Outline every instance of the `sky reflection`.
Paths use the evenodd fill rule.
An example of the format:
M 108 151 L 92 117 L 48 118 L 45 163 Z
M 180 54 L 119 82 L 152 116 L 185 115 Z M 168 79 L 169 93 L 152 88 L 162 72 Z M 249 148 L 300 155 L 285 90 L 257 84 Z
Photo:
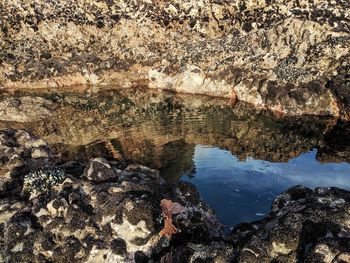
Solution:
M 218 217 L 226 224 L 233 225 L 243 221 L 250 221 L 258 219 L 265 215 L 269 212 L 272 200 L 279 193 L 294 185 L 301 184 L 311 188 L 322 186 L 327 187 L 334 186 L 346 189 L 350 189 L 350 164 L 346 163 L 329 163 L 325 164 L 321 163 L 316 160 L 316 150 L 301 154 L 300 156 L 285 163 L 273 163 L 268 161 L 256 160 L 249 158 L 244 161 L 240 161 L 228 151 L 219 148 L 200 145 L 196 145 L 193 159 L 196 167 L 193 179 L 186 176 L 182 178 L 195 184 L 204 200 L 215 209 Z

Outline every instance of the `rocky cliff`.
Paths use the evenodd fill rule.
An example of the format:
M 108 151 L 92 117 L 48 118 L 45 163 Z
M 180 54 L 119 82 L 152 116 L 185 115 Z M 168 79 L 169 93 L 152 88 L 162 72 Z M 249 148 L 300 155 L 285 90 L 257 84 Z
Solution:
M 213 1 L 207 0 L 189 0 L 163 1 L 141 0 L 130 1 L 110 0 L 99 1 L 71 0 L 63 1 L 41 0 L 30 2 L 22 0 L 2 1 L 0 3 L 0 86 L 7 89 L 30 88 L 43 88 L 62 89 L 68 86 L 79 86 L 84 88 L 94 86 L 114 88 L 135 87 L 146 87 L 173 90 L 179 92 L 198 93 L 244 101 L 256 106 L 291 115 L 311 114 L 349 117 L 350 93 L 349 88 L 350 5 L 348 1 L 306 0 Z

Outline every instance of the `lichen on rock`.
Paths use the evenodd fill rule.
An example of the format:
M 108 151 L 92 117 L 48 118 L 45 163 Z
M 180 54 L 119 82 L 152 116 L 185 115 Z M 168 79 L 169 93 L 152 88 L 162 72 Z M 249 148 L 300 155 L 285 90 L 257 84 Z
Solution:
M 199 208 L 195 204 L 202 204 L 198 194 L 195 202 L 189 201 L 178 191 L 169 185 L 160 177 L 159 172 L 144 166 L 113 161 L 108 161 L 102 158 L 94 158 L 84 165 L 85 169 L 75 169 L 77 164 L 73 162 L 66 163 L 59 166 L 49 163 L 47 167 L 33 170 L 26 174 L 24 169 L 21 173 L 24 179 L 20 182 L 22 191 L 15 196 L 13 201 L 1 198 L 0 207 L 0 226 L 1 230 L 0 241 L 0 255 L 3 260 L 8 262 L 51 261 L 60 261 L 65 260 L 81 262 L 137 262 L 141 259 L 147 259 L 163 254 L 163 249 L 170 246 L 169 241 L 159 235 L 162 228 L 162 211 L 159 205 L 162 200 L 172 198 L 190 210 L 186 217 L 173 217 L 173 223 L 177 225 L 179 231 L 175 234 L 181 239 L 183 234 L 194 241 L 198 232 L 210 242 L 212 235 L 208 230 L 213 222 L 204 218 L 213 217 L 211 210 L 203 204 Z M 194 221 L 199 216 L 204 220 Z M 14 134 L 19 132 L 14 130 Z
M 336 188 L 317 188 L 312 190 L 302 186 L 295 186 L 277 196 L 273 202 L 271 212 L 264 219 L 249 223 L 242 223 L 234 227 L 232 231 L 217 220 L 214 212 L 201 198 L 195 186 L 188 182 L 180 181 L 175 184 L 166 183 L 160 176 L 158 171 L 138 164 L 99 158 L 92 159 L 87 163 L 69 162 L 58 165 L 53 163 L 47 158 L 42 158 L 40 164 L 43 169 L 31 170 L 27 173 L 25 169 L 17 171 L 17 176 L 25 178 L 16 182 L 21 191 L 0 199 L 0 260 L 7 262 L 38 262 L 45 261 L 60 262 L 64 261 L 87 262 L 163 262 L 167 260 L 175 263 L 192 262 L 269 262 L 273 261 L 294 262 L 345 262 L 349 259 L 350 235 L 350 192 Z M 2 137 L 0 146 L 4 148 L 4 143 L 17 150 L 46 143 L 22 130 L 7 130 L 1 132 Z M 160 235 L 164 225 L 164 215 L 171 219 L 171 224 L 177 231 L 171 231 L 171 239 Z M 38 159 L 24 159 L 23 165 L 28 168 L 38 164 Z M 25 195 L 28 190 L 32 195 Z
M 24 176 L 23 189 L 23 193 L 30 195 L 30 199 L 40 194 L 49 194 L 54 186 L 63 182 L 66 177 L 64 171 L 60 169 L 40 169 L 36 171 L 32 171 Z
M 42 88 L 62 89 L 67 86 L 85 89 L 94 86 L 113 88 L 145 87 L 232 98 L 288 115 L 329 115 L 349 119 L 349 101 L 348 86 L 350 29 L 348 20 L 350 7 L 348 1 L 329 1 L 325 0 L 305 1 L 225 1 L 193 0 L 189 1 L 177 0 L 172 2 L 156 1 L 66 1 L 59 3 L 43 0 L 32 3 L 22 0 L 2 2 L 0 9 L 1 28 L 0 33 L 0 74 L 1 84 L 5 89 Z M 320 86 L 316 89 L 315 82 Z

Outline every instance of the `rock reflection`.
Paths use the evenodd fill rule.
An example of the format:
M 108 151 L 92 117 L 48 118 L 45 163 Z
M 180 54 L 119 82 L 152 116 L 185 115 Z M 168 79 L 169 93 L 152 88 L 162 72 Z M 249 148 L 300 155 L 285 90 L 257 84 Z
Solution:
M 329 132 L 324 135 L 324 141 L 323 145 L 319 147 L 317 154 L 317 160 L 326 163 L 331 162 L 335 162 L 337 163 L 342 162 L 346 162 L 350 163 L 350 125 L 348 122 L 347 124 L 335 125 Z
M 248 157 L 275 162 L 285 162 L 313 149 L 317 149 L 317 160 L 324 162 L 350 162 L 350 130 L 349 125 L 337 123 L 334 119 L 320 119 L 315 117 L 301 118 L 286 118 L 273 116 L 266 111 L 253 109 L 243 104 L 230 105 L 227 100 L 198 96 L 184 95 L 158 91 L 126 90 L 91 94 L 76 94 L 70 93 L 54 94 L 49 92 L 32 95 L 42 97 L 52 102 L 57 106 L 50 116 L 43 121 L 28 123 L 5 123 L 6 127 L 10 126 L 26 128 L 48 141 L 50 145 L 54 145 L 56 152 L 60 152 L 62 161 L 74 159 L 83 161 L 98 156 L 114 159 L 131 160 L 166 172 L 167 179 L 174 180 L 185 174 L 191 174 L 195 168 L 193 161 L 194 149 L 196 144 L 216 146 L 230 151 L 240 160 L 244 160 Z M 17 98 L 28 94 L 17 94 Z

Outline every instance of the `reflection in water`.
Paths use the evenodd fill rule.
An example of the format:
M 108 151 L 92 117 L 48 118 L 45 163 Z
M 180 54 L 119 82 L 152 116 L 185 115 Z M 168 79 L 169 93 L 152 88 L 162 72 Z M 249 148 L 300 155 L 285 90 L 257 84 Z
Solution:
M 271 202 L 277 194 L 294 185 L 301 184 L 311 188 L 322 186 L 335 186 L 347 189 L 350 189 L 350 163 L 334 164 L 335 163 L 322 164 L 316 160 L 316 152 L 315 150 L 302 154 L 296 158 L 284 163 L 273 163 L 268 161 L 256 160 L 249 158 L 245 161 L 240 161 L 229 152 L 215 147 L 196 145 L 193 159 L 196 170 L 192 177 L 183 177 L 184 180 L 188 180 L 196 185 L 202 197 L 213 207 L 214 207 L 219 218 L 226 224 L 233 225 L 243 221 L 249 221 L 256 220 L 260 218 L 270 211 Z
M 222 219 L 228 223 L 255 219 L 257 214 L 267 213 L 272 197 L 294 184 L 304 184 L 308 186 L 333 185 L 345 188 L 349 183 L 346 173 L 350 174 L 349 164 L 334 164 L 350 161 L 350 124 L 340 123 L 332 119 L 304 118 L 276 118 L 267 112 L 255 110 L 243 104 L 236 104 L 233 108 L 227 100 L 199 96 L 192 96 L 156 91 L 138 91 L 116 91 L 93 94 L 89 93 L 84 94 L 64 93 L 60 94 L 44 93 L 30 96 L 41 96 L 52 101 L 57 107 L 50 117 L 43 121 L 22 124 L 14 123 L 0 123 L 0 127 L 23 127 L 46 139 L 58 154 L 60 162 L 72 160 L 85 161 L 94 157 L 132 161 L 159 169 L 166 180 L 175 181 L 184 178 L 193 182 L 197 185 L 203 197 L 215 208 Z M 25 95 L 17 93 L 18 97 Z M 199 145 L 210 145 L 205 147 Z

